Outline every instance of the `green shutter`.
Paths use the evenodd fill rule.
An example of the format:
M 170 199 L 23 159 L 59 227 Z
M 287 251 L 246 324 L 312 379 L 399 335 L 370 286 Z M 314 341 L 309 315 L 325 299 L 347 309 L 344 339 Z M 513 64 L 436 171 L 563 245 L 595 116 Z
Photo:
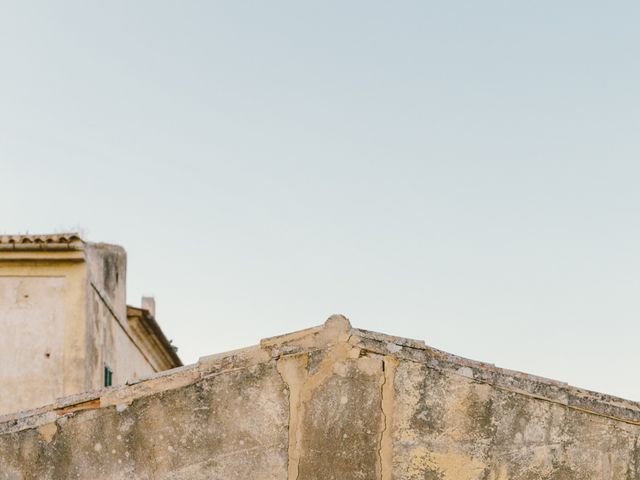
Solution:
M 113 372 L 109 367 L 105 365 L 104 368 L 104 386 L 107 387 L 112 386 L 112 380 Z

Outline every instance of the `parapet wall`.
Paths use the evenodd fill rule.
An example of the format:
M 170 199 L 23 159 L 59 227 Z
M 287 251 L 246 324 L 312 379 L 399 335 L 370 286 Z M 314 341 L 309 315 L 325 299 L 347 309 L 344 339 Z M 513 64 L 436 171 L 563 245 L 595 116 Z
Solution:
M 21 480 L 69 479 L 276 480 L 535 480 L 640 480 L 640 407 L 634 403 L 569 387 L 565 384 L 500 369 L 433 350 L 420 342 L 352 329 L 344 317 L 334 316 L 322 327 L 261 341 L 260 346 L 201 359 L 198 364 L 173 370 L 130 385 L 61 400 L 53 406 L 0 419 L 0 479 Z

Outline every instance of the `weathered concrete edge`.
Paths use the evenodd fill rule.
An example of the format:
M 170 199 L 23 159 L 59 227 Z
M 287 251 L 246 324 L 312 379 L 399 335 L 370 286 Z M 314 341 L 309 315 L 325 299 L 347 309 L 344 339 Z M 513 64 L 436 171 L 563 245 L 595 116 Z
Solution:
M 377 333 L 353 329 L 352 343 L 362 349 L 403 360 L 424 364 L 430 368 L 448 372 L 468 378 L 472 381 L 488 384 L 494 387 L 541 400 L 560 404 L 570 408 L 632 424 L 640 425 L 640 403 L 617 397 L 572 386 L 566 383 L 521 372 L 500 368 L 492 364 L 472 360 L 457 356 L 426 346 L 418 348 L 401 342 L 385 341 L 385 336 Z M 386 339 L 392 339 L 396 337 L 386 337 Z
M 422 341 L 403 338 L 352 328 L 345 317 L 335 314 L 323 325 L 292 333 L 264 339 L 258 345 L 228 352 L 202 357 L 197 363 L 154 374 L 131 383 L 58 399 L 55 403 L 31 410 L 0 416 L 0 435 L 38 427 L 55 422 L 62 417 L 83 411 L 131 404 L 134 400 L 165 391 L 177 389 L 192 384 L 209 377 L 275 360 L 285 356 L 301 354 L 324 349 L 338 342 L 346 342 L 365 351 L 397 359 L 423 364 L 429 368 L 444 371 L 465 377 L 471 381 L 488 384 L 500 389 L 544 401 L 560 404 L 573 409 L 627 423 L 640 425 L 640 403 L 574 387 L 562 382 L 500 368 L 495 365 L 462 358 L 427 346 Z

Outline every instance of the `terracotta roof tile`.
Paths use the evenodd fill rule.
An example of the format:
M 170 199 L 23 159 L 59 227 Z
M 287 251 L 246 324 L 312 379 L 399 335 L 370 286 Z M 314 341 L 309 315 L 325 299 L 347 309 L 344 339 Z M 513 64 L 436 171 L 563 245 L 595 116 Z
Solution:
M 50 250 L 70 249 L 75 250 L 83 247 L 84 243 L 78 233 L 65 233 L 61 234 L 27 235 L 0 235 L 0 250 Z

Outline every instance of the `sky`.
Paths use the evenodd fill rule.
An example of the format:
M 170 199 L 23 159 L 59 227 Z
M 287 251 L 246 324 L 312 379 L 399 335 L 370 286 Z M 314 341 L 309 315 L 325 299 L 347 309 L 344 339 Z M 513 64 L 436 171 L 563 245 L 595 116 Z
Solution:
M 334 312 L 346 315 L 356 327 L 419 339 L 449 352 L 639 401 L 640 385 L 634 370 L 640 363 L 640 188 L 640 28 L 640 3 L 579 1 L 325 1 L 321 2 L 105 1 L 7 2 L 0 3 L 0 233 L 82 232 L 87 240 L 120 244 L 128 251 L 128 303 L 138 305 L 143 294 L 156 296 L 158 321 L 188 364 L 206 355 L 255 344 L 262 338 L 318 325 Z

